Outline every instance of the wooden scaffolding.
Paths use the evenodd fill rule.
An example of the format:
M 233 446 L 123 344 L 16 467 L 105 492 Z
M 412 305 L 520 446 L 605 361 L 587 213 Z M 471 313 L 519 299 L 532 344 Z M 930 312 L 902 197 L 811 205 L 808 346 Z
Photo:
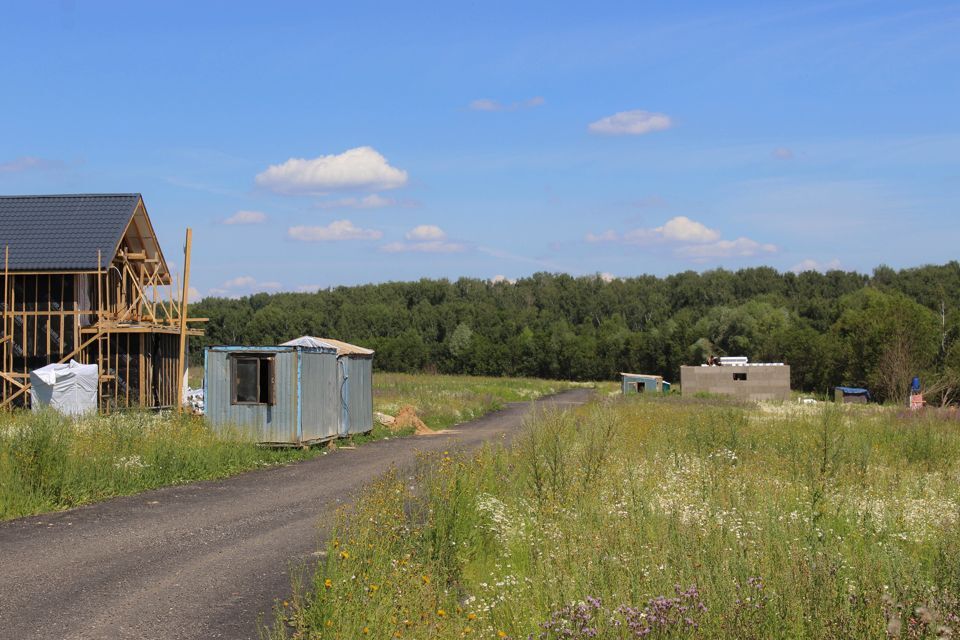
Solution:
M 180 408 L 187 361 L 187 336 L 203 334 L 189 324 L 206 320 L 188 317 L 189 272 L 192 232 L 187 228 L 182 282 L 177 282 L 168 270 L 143 204 L 140 199 L 111 256 L 98 249 L 95 270 L 11 270 L 12 247 L 2 243 L 4 260 L 0 352 L 0 407 L 29 406 L 30 372 L 51 363 L 76 362 L 99 365 L 99 408 L 106 412 L 126 407 Z

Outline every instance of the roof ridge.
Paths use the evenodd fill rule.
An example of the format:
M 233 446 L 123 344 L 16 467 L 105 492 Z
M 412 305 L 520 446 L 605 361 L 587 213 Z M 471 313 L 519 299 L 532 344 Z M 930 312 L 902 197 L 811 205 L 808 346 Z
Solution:
M 6 199 L 21 198 L 70 198 L 93 197 L 142 197 L 142 194 L 138 192 L 132 192 L 128 193 L 84 193 L 62 194 L 35 194 L 7 195 L 0 195 L 0 198 Z

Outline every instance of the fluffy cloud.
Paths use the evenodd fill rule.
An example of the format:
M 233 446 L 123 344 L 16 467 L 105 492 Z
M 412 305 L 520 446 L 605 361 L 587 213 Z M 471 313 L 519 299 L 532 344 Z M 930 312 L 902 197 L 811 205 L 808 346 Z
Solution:
M 767 243 L 761 243 L 745 237 L 741 237 L 734 240 L 721 240 L 709 243 L 684 246 L 677 249 L 677 254 L 699 261 L 714 258 L 745 257 L 751 257 L 762 254 L 776 253 L 778 249 L 775 245 Z
M 230 225 L 239 225 L 256 224 L 265 222 L 267 218 L 265 213 L 257 211 L 240 210 L 235 213 L 223 221 L 223 224 Z
M 781 160 L 789 160 L 793 158 L 794 154 L 792 150 L 784 147 L 780 147 L 773 150 L 772 154 L 774 158 Z
M 349 220 L 337 220 L 326 226 L 293 226 L 288 229 L 288 237 L 295 240 L 312 242 L 323 241 L 364 240 L 379 240 L 383 235 L 381 231 L 372 229 L 364 229 L 357 227 Z
M 393 206 L 398 204 L 396 200 L 382 196 L 378 194 L 371 194 L 360 198 L 354 197 L 348 197 L 318 202 L 315 206 L 321 209 L 343 208 L 364 209 L 369 209 Z
M 534 97 L 523 101 L 508 103 L 502 103 L 498 101 L 489 99 L 479 99 L 472 101 L 469 105 L 470 110 L 494 112 L 497 111 L 512 111 L 537 107 L 545 104 L 544 98 L 539 96 Z
M 281 164 L 270 166 L 254 178 L 257 185 L 282 194 L 305 195 L 322 195 L 332 191 L 353 190 L 381 190 L 397 188 L 406 184 L 408 177 L 407 172 L 391 166 L 381 154 L 371 147 L 365 146 L 348 150 L 340 154 L 321 156 L 312 159 L 292 158 Z
M 841 264 L 839 260 L 835 258 L 831 260 L 823 263 L 813 259 L 806 259 L 795 265 L 791 269 L 791 271 L 798 274 L 803 272 L 810 271 L 826 272 L 827 271 L 841 269 Z
M 632 110 L 617 113 L 594 122 L 588 125 L 588 130 L 593 133 L 609 135 L 640 135 L 656 131 L 669 129 L 673 123 L 670 117 L 664 114 L 648 112 L 643 110 Z
M 444 240 L 447 234 L 439 227 L 435 225 L 420 225 L 405 234 L 406 240 L 423 241 Z
M 388 253 L 411 252 L 436 253 L 457 253 L 467 250 L 464 244 L 448 241 L 446 233 L 436 225 L 420 225 L 405 233 L 406 242 L 393 242 L 382 246 L 381 250 Z
M 493 284 L 505 283 L 510 284 L 515 284 L 517 280 L 508 278 L 502 274 L 498 274 L 491 278 L 490 281 Z
M 705 243 L 714 242 L 720 239 L 721 235 L 718 231 L 709 228 L 703 224 L 684 216 L 677 216 L 667 221 L 664 225 L 651 229 L 635 229 L 627 232 L 624 237 L 625 241 L 635 243 L 643 243 L 652 240 L 661 240 L 669 242 L 686 243 Z
M 661 226 L 653 228 L 640 228 L 629 230 L 621 235 L 611 229 L 598 234 L 588 233 L 585 237 L 585 241 L 593 243 L 618 243 L 636 245 L 670 245 L 676 255 L 698 261 L 702 261 L 713 258 L 746 257 L 776 252 L 778 248 L 772 244 L 758 242 L 749 238 L 741 237 L 734 240 L 723 240 L 720 232 L 685 216 L 676 216 Z
M 597 274 L 597 278 L 606 283 L 609 283 L 616 279 L 616 276 L 608 272 L 602 272 Z

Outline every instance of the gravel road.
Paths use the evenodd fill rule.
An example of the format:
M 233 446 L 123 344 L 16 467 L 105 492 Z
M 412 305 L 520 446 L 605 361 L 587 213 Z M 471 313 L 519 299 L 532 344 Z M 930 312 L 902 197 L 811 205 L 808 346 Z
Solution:
M 591 390 L 577 389 L 531 403 L 515 404 L 445 434 L 376 442 L 287 466 L 250 472 L 227 479 L 166 488 L 62 512 L 0 523 L 0 638 L 111 638 L 257 638 L 257 618 L 290 593 L 289 569 L 315 553 L 335 508 L 371 479 L 393 466 L 401 468 L 413 464 L 417 451 L 470 448 L 514 434 L 533 405 L 561 407 L 581 404 L 591 398 Z

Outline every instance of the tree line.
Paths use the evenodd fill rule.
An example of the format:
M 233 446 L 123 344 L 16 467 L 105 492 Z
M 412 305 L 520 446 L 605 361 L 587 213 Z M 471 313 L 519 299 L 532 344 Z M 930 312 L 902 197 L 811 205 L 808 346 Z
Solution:
M 753 361 L 790 363 L 793 388 L 810 392 L 828 392 L 835 385 L 865 386 L 881 399 L 904 399 L 914 374 L 922 377 L 930 394 L 949 402 L 960 379 L 960 264 L 953 262 L 898 270 L 881 265 L 871 275 L 845 271 L 782 273 L 769 267 L 679 273 L 665 277 L 641 276 L 608 281 L 598 276 L 575 277 L 541 272 L 512 283 L 463 278 L 454 281 L 429 279 L 333 288 L 312 293 L 262 293 L 238 299 L 207 298 L 194 305 L 193 314 L 210 318 L 204 337 L 194 339 L 191 352 L 200 359 L 203 346 L 218 344 L 273 345 L 303 334 L 335 338 L 376 349 L 375 366 L 380 370 L 553 378 L 579 380 L 615 379 L 621 370 L 656 374 L 678 381 L 680 365 L 702 363 L 708 355 L 746 355 Z

